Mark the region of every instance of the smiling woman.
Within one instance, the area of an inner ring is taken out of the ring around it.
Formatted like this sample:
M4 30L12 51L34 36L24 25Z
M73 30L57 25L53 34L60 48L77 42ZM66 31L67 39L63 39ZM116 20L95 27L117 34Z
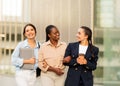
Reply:
M16 70L15 76L17 84L17 86L36 86L34 85L36 78L36 71L38 63L37 64L38 60L38 49L40 48L39 45L40 47L38 40L37 42L35 38L36 36L36 27L32 24L29 24L25 25L25 26L23 30L23 35L27 38L23 41L19 42L12 54L12 58L11 60L13 65L15 66ZM32 53L31 55L28 53ZM24 54L27 53L29 54ZM23 52L25 53L22 53ZM29 58L26 58L27 57ZM28 67L25 67L26 66Z

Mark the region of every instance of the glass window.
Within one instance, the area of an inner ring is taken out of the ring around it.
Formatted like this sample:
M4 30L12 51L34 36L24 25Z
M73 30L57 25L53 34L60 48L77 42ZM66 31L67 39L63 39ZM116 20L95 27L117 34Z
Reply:
M31 11L30 13L31 8L30 10L31 6L30 8L31 4L31 1L29 0L0 0L0 15L1 13L0 17L0 21L7 21L12 22L10 21L14 22L18 21L16 22L24 22L22 21L26 22L29 22L30 21L30 17L31 13L30 15Z
M105 86L120 86L119 79L120 81L120 46L120 35L119 37L120 31L120 21L119 23L120 17L120 10L119 12L120 4L119 6L120 0L94 0L95 2L95 8L94 15L95 13L94 24L94 41L95 45L99 46L100 51L99 55L98 68L95 72L96 79L100 79L95 81L97 82L102 81L99 83L101 83Z
M95 5L96 7L95 11L96 15L96 19L95 24L97 27L113 27L114 25L114 7L115 9L114 4L114 0L96 0L95 3L96 1Z
M18 16L22 16L22 0L3 0L2 3L2 15L5 16L14 16L14 17ZM12 3L9 3L10 2Z
M12 53L19 41L23 40L23 36L22 33L23 27L26 23L30 22L31 14L31 0L0 0L0 34L4 34L5 35L4 37L0 37L0 45L1 43L0 50L0 74L9 74L13 72L12 70L14 70L13 65L12 67L10 60L11 62L10 58L11 60L11 55ZM6 67L7 65L7 69Z

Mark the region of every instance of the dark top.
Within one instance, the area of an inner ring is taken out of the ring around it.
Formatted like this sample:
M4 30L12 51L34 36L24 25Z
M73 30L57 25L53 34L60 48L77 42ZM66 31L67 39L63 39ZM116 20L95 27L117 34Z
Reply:
M66 50L65 55L64 57L71 56L71 58L72 58L70 62L64 65L70 66L69 67L66 80L65 82L65 86L93 86L93 78L92 71L96 69L97 64L98 56L99 49L96 47L92 45L91 47L89 44L85 55L85 59L87 60L87 64L86 65L82 65L78 64L76 60L79 54L79 42L74 42L76 43L69 43L69 45L68 45Z

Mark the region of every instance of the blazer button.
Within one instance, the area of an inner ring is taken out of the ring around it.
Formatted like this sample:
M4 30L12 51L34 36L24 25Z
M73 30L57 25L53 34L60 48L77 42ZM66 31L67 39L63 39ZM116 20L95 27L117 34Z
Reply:
M74 55L71 56L74 57Z
M75 70L78 70L78 68L75 68Z
M78 64L76 63L73 65L76 66Z
M88 59L91 60L91 58Z
M86 70L83 72L88 72Z
M89 69L88 65L86 68Z

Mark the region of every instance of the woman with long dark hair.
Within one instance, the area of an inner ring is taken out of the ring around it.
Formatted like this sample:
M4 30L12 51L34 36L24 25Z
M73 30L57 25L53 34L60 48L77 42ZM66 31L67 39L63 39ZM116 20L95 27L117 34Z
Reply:
M46 42L42 44L39 52L39 66L41 70L41 85L44 86L64 86L65 77L64 74L64 70L65 68L62 62L63 60L66 47L66 43L60 41L59 38L60 40L60 35L59 31L56 26L52 25L50 25L46 27Z
M93 86L93 78L92 71L96 69L97 62L98 58L98 55L99 49L92 44L92 32L90 28L85 26L83 26L78 29L78 32L76 36L77 36L78 42L73 43L69 43L69 45L67 47L64 58L63 63L68 66L69 66L69 67L66 80L65 82L65 86Z
M15 78L17 83L17 86L35 86L35 83L34 85L36 78L36 69L38 66L38 51L40 47L39 43L36 39L36 33L37 35L36 27L32 24L29 24L25 25L23 30L23 34L25 38L25 40L24 40L20 42L19 42L14 51L12 54L12 63L16 68ZM26 53L28 54L25 54ZM29 58L26 58L27 57Z

